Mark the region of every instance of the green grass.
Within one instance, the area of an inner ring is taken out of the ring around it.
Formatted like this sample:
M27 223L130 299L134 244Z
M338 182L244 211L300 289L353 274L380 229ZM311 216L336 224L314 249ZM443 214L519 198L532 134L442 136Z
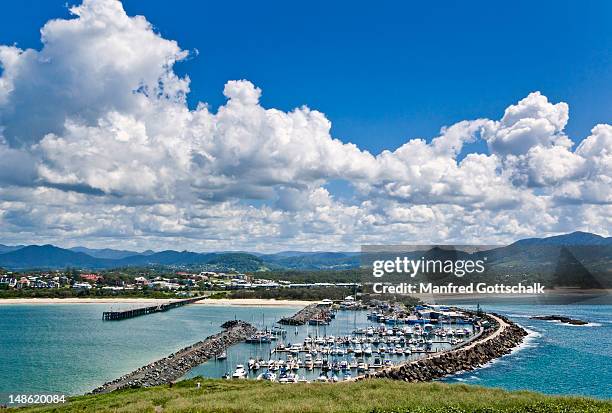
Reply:
M42 406L19 409L15 412L158 412L280 412L307 412L420 413L492 413L496 412L513 413L533 413L546 412L567 413L612 412L612 401L599 401L587 398L569 397L554 397L525 391L515 392L460 384L426 383L413 384L378 379L352 383L322 384L275 384L267 382L210 380L198 378L181 382L172 387L162 386L146 389L130 389L103 395L74 397L63 406ZM196 381L201 381L201 389L196 388Z

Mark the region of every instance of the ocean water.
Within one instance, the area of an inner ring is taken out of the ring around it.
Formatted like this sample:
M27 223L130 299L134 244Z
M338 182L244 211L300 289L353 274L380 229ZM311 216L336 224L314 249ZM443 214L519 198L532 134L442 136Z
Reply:
M199 305L190 305L163 312L116 322L101 321L102 312L111 309L109 304L0 305L0 393L26 393L51 392L73 395L88 392L100 385L203 339L221 330L220 325L225 321L237 318L259 324L266 319L268 323L295 312L297 308L273 308L223 307ZM129 306L115 304L111 307L115 310Z
M100 313L109 309L109 304L0 305L0 393L23 393L52 392L70 394L81 394L150 362L196 342L220 330L219 325L225 321L236 318L251 322L259 327L268 326L280 318L294 313L297 308L227 307L191 305L164 312L118 322L102 322ZM559 306L491 304L483 306L484 310L495 311L507 315L532 332L523 348L480 369L447 378L446 382L460 382L511 389L527 389L552 394L575 394L612 399L612 305L571 305ZM219 377L239 363L246 363L249 356L267 359L270 347L243 343L232 347L225 362L212 360L193 369L187 376ZM319 328L319 334L339 335L368 324L364 313L340 312L330 326ZM561 314L586 320L593 324L582 327L528 319L530 315ZM305 326L297 329L288 326L287 342L301 340L306 334L317 334L313 327Z
M612 398L612 305L564 305L558 306L544 305L507 305L491 304L483 306L484 310L495 311L508 316L530 332L527 340L520 349L487 365L483 368L453 376L443 380L449 382L458 382L516 390L531 390L550 394L583 395L599 398ZM529 319L533 315L549 315L558 314L588 321L590 325L576 326L555 322Z

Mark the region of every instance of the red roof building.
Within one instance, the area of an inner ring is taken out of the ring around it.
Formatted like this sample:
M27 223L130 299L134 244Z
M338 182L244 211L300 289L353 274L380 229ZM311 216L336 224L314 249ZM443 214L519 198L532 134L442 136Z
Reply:
M82 278L84 280L89 281L96 282L101 279L102 279L102 277L96 274L83 274L79 277Z

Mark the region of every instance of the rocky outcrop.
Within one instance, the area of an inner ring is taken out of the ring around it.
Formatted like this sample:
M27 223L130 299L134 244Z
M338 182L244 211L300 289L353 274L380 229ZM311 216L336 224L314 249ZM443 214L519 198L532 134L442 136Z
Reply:
M290 325L303 325L309 322L310 319L314 319L323 320L329 318L330 314L329 306L314 304L312 304L307 306L292 316L283 318L278 321L279 324Z
M546 316L533 316L529 318L533 319L547 321L556 321L572 325L586 325L589 323L588 322L581 320L577 319L573 319L569 317L558 315L548 315Z
M91 393L105 393L124 388L148 387L173 382L181 377L194 367L220 354L230 346L239 342L256 333L257 329L248 323L236 320L227 322L222 325L225 330L219 333L212 335L201 341L178 351L165 358L156 361L140 368L117 379L107 383L96 389Z
M397 366L386 369L367 375L361 378L375 377L380 378L387 378L412 382L428 381L437 379L463 371L473 370L497 358L509 353L522 342L527 332L522 328L503 316L494 314L483 316L489 324L476 339L466 344L462 347L436 354L423 359L413 361Z

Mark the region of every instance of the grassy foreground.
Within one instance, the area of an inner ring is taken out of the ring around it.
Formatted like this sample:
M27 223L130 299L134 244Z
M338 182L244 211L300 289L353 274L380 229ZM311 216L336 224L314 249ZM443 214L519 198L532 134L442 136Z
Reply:
M509 392L502 390L460 384L426 383L413 384L378 379L352 383L322 384L276 384L267 382L194 379L181 382L172 387L162 386L146 389L132 389L96 396L81 396L73 398L64 406L43 406L17 409L16 412L165 412L302 412L425 413L465 413L523 412L527 413L548 412L568 413L573 412L612 412L612 401L598 401L586 398L566 397L553 397L530 392ZM201 388L196 388L197 381L201 382Z

